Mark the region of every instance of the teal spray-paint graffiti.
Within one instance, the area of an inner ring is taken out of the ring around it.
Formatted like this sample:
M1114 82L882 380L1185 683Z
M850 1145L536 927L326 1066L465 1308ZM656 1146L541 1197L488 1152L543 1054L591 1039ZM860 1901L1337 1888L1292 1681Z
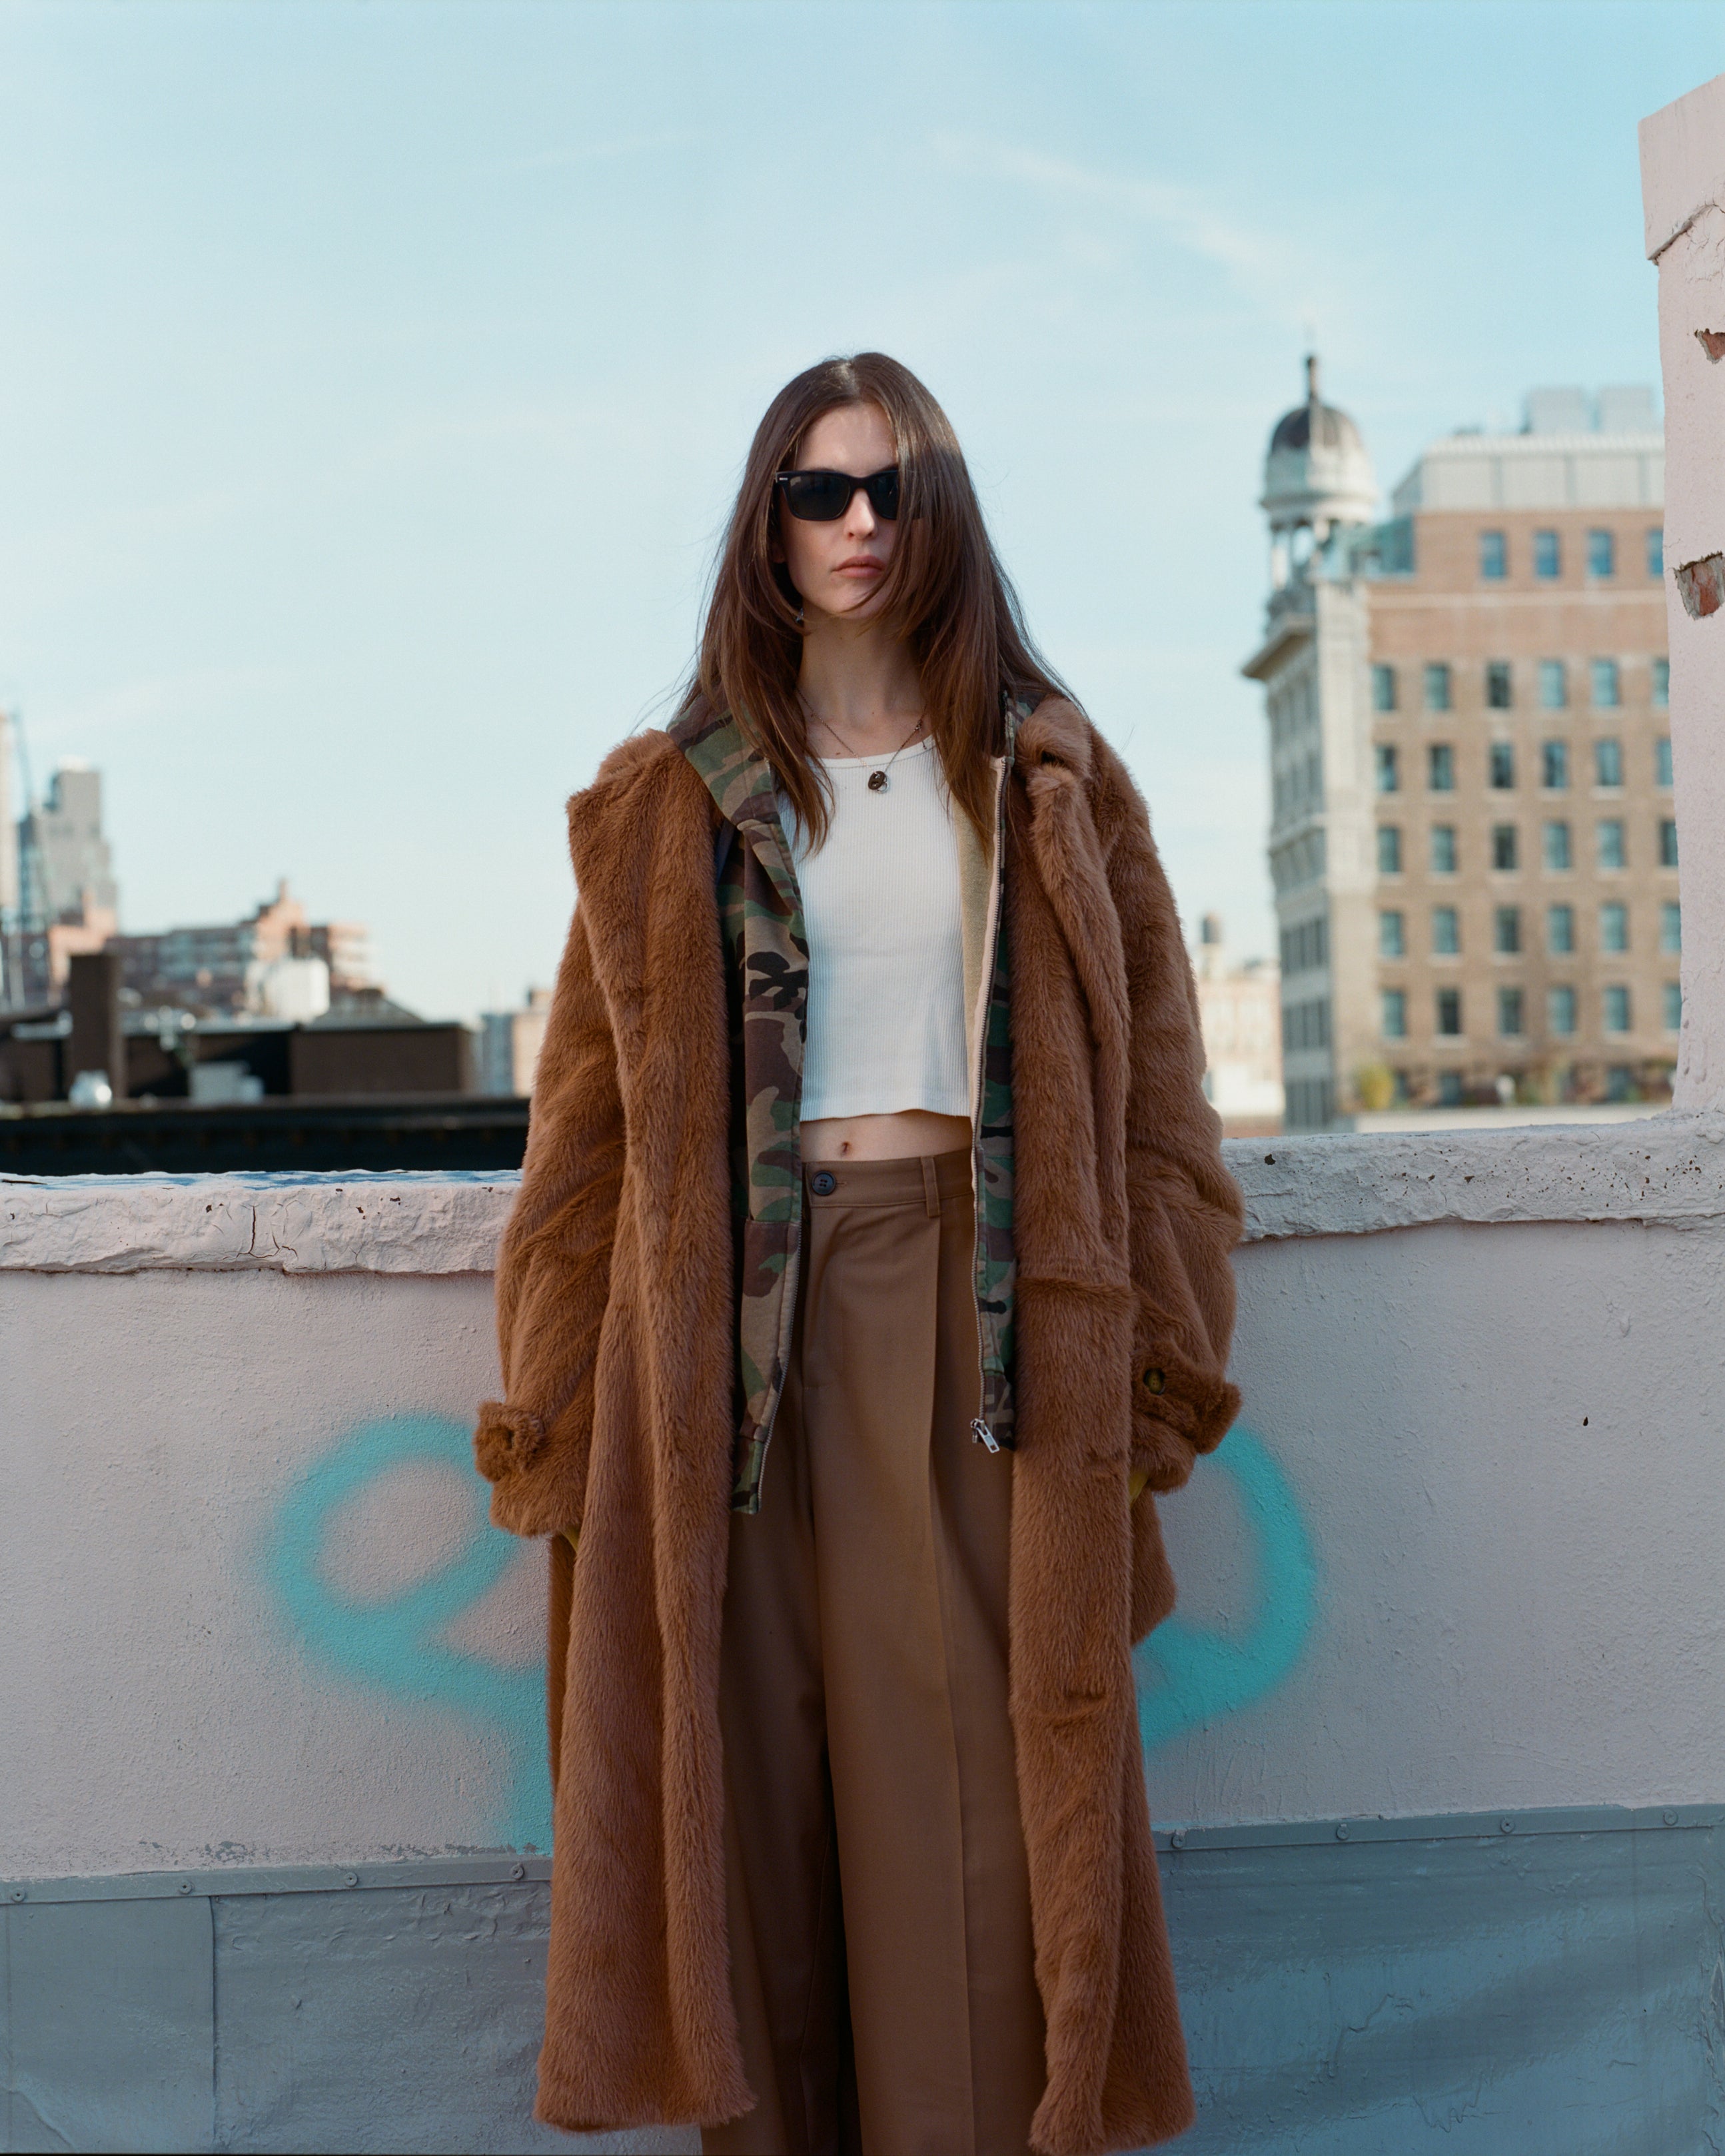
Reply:
M550 1847L551 1795L545 1743L542 1667L510 1669L450 1647L444 1636L455 1620L494 1584L521 1545L489 1526L486 1485L472 1474L469 1426L442 1417L402 1416L361 1424L320 1459L288 1495L271 1524L264 1558L272 1587L303 1645L347 1676L391 1694L490 1724L502 1748L507 1797L495 1825L495 1846L526 1850ZM331 1584L321 1568L325 1541L338 1514L380 1476L403 1465L454 1466L470 1491L470 1523L465 1540L445 1565L387 1601L349 1598Z
M1241 1625L1224 1631L1189 1626L1175 1614L1158 1628L1137 1651L1140 1728L1147 1752L1183 1731L1237 1711L1272 1691L1296 1666L1313 1625L1316 1609L1316 1566L1312 1545L1291 1484L1264 1442L1245 1428L1236 1428L1202 1472L1226 1472L1236 1484L1243 1517L1252 1542L1256 1591L1255 1608Z
M481 1720L495 1729L506 1768L506 1799L494 1829L495 1845L524 1850L549 1847L551 1805L541 1668L508 1669L449 1646L443 1635L498 1579L517 1546L488 1524L485 1485L470 1475L470 1433L465 1424L429 1416L400 1416L360 1425L322 1457L290 1491L270 1526L264 1565L275 1594L303 1645L345 1676L393 1696ZM1203 1629L1173 1615L1137 1651L1140 1727L1146 1750L1245 1707L1273 1690L1296 1665L1314 1621L1316 1571L1312 1546L1291 1486L1273 1455L1254 1433L1237 1428L1204 1471L1228 1473L1235 1482L1255 1562L1255 1605L1244 1624L1224 1631ZM454 1466L471 1491L469 1533L447 1564L388 1601L349 1598L332 1585L321 1571L321 1552L336 1516L382 1474L405 1464Z

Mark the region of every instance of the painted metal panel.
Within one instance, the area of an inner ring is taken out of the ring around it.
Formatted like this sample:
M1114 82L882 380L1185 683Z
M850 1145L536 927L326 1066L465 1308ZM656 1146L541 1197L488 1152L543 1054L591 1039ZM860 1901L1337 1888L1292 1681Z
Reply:
M542 2022L549 1886L527 1881L224 1898L215 1906L219 2014L216 2091L217 2146L230 2151L383 2151L488 2153L693 2148L689 2135L629 2133L572 2138L531 2121L535 2066Z
M1725 2147L1725 1982L1720 1970L1722 1841L1717 1828L1684 1831L1509 1834L1416 1843L1355 1841L1183 1850L1164 1860L1164 1880L1200 2112L1182 2156L1375 2156L1429 2148L1474 2156L1696 2156Z
M1163 1873L1200 2112L1181 2149L1193 2156L1702 2156L1725 2147L1725 1827L1717 1807L1630 1814L1599 1810L1191 1830L1163 1853ZM689 2156L697 2137L668 2128L570 2138L531 2123L534 2060L541 2025L548 1883L490 1855L331 1874L326 1866L230 1872L213 1911L185 1875L111 1880L112 1901L90 1900L101 1881L33 1882L7 1910L13 2010L11 2148L515 2152L612 2150Z
M211 2148L214 2033L211 1908L202 1896L177 1896L150 1902L8 1906L3 1913L6 1948L6 2148L9 2151L203 2151Z

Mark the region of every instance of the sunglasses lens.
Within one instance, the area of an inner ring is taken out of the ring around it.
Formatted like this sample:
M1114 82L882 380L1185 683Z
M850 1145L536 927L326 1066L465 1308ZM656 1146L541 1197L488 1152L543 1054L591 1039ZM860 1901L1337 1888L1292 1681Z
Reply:
M877 516L886 521L896 521L899 513L900 475L897 468L894 467L872 475L867 482L867 490L871 506Z
M844 516L856 483L841 474L824 471L793 473L784 483L785 501L790 513L801 521L834 521Z

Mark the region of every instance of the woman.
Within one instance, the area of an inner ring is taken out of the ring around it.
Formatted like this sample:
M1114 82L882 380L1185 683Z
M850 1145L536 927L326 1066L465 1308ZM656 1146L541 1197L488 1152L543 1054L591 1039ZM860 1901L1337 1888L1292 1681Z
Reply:
M547 1027L521 1194L499 1254L499 1326L507 1400L483 1408L475 1449L499 1526L553 1538L549 1715L556 1807L552 1943L537 2116L568 2129L696 2121L706 2149L764 2156L1092 2156L1177 2134L1193 2116L1142 1779L1129 1648L1173 1606L1152 1491L1178 1487L1238 1407L1224 1374L1240 1209L1205 1099L1192 978L1142 805L1118 758L1050 678L1024 638L948 421L906 368L869 353L812 367L780 393L757 431L714 586L696 680L671 727L626 741L569 807L578 905Z

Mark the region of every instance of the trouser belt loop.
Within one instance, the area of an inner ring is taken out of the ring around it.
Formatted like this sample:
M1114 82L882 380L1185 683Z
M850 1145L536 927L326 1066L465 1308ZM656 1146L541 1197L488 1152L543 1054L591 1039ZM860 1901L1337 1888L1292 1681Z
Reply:
M923 1156L921 1159L927 1214L931 1218L938 1218L941 1211L938 1179L933 1157Z

